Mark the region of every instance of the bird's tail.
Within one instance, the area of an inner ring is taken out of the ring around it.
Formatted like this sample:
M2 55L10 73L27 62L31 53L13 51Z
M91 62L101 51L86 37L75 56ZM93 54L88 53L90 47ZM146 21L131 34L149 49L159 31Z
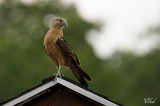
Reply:
M83 70L79 65L79 70L81 70L82 74L88 81L92 82L92 80L90 76L85 72Z
M70 63L70 66L69 66L71 70L78 80L83 86L88 87L88 85L84 78L85 78L90 81L92 81L88 74L85 73L79 65L75 64L74 63L73 61L71 65Z
M81 84L86 87L88 87L88 85L84 78L82 73L80 69L74 65L72 63L72 66L70 68L73 73Z

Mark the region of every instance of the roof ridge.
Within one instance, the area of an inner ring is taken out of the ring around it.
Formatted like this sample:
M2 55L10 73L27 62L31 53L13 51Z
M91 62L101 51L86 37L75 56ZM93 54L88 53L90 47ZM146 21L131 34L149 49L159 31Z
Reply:
M34 90L39 88L40 87L41 87L46 84L50 83L52 81L58 81L56 80L58 79L54 80L55 79L55 75L53 75L45 79L43 79L41 83L33 87L22 92L18 95L9 99L5 101L0 103L0 105L2 105L6 104L6 103L11 101L24 95ZM80 84L75 81L72 80L68 78L63 75L62 76L62 77L57 76L59 77L57 78L63 79L60 81L66 81L76 86L89 92L94 94L95 95L96 95L104 99L114 103L121 106L120 104L115 102L116 101L111 100L107 97L101 94L97 93L86 87ZM55 82L55 86L57 83L58 85L58 82ZM54 85L51 85L49 88L53 86L54 86ZM41 92L46 90L47 89L41 91ZM68 88L71 89L73 88ZM62 83L61 85L63 85Z

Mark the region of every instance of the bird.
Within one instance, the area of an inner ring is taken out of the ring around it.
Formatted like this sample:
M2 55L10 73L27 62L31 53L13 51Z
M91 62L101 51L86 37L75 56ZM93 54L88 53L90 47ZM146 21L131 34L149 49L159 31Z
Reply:
M63 34L63 28L64 26L68 26L68 24L65 18L61 17L59 17L54 19L49 30L46 34L44 38L44 42L43 43L44 49L46 53L51 59L55 64L58 69L58 71L56 75L56 77L60 76L61 78L61 74L60 71L62 66L68 67L76 77L82 86L88 87L88 85L85 79L86 79L91 82L92 80L90 76L81 68L79 59L78 58L72 49L70 45L66 39Z

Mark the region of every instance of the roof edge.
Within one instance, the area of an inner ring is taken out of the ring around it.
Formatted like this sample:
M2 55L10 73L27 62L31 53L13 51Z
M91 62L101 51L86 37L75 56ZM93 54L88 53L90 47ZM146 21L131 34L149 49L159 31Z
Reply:
M34 87L27 90L16 96L1 103L0 104L0 105L4 106L13 105L17 104L41 92L57 84L60 84L76 92L93 100L103 104L105 105L112 106L123 106L111 100L107 97L103 95L97 93L85 87L74 81L63 76L61 77L63 78L57 77L55 80L55 76L52 76L50 77L43 80L42 79L42 83Z

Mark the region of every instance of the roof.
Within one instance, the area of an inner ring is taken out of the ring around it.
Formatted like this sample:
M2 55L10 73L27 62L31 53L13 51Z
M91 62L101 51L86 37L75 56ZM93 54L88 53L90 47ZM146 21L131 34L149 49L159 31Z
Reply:
M50 88L58 84L59 84L66 87L67 88L72 90L86 97L91 99L104 105L111 106L121 106L121 105L111 100L105 96L104 96L93 91L85 87L74 81L63 76L61 77L63 78L56 77L58 78L54 79L55 77L56 76L52 76L48 78L43 80L42 83L21 93L21 94L14 97L8 100L1 103L0 104L2 106L9 106L17 104L23 102L27 102L31 100L31 98L32 100L34 95L39 96L47 92L48 92L48 88Z

